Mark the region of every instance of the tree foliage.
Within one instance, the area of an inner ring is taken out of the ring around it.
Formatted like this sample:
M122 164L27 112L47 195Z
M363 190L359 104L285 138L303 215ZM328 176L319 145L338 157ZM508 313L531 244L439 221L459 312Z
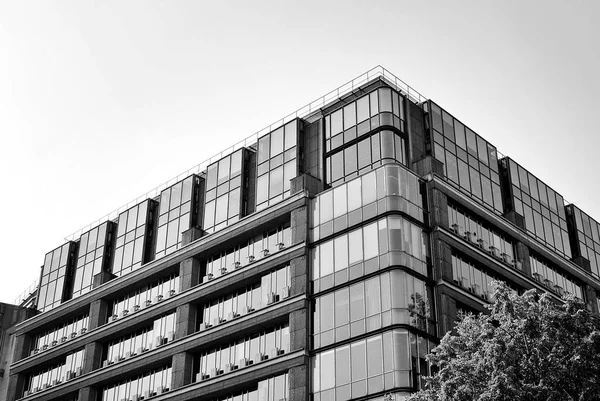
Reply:
M415 394L408 401L505 401L600 400L600 319L586 309L586 305L574 297L566 297L563 304L556 303L546 294L540 295L533 289L520 296L511 291L504 283L495 282L495 303L489 306L490 314L469 315L460 316L454 331L446 335L428 357L429 362L438 369L437 375L427 378L427 388Z

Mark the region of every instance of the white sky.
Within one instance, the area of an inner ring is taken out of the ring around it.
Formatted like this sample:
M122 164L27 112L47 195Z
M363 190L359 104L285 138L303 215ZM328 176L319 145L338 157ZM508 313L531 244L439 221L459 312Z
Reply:
M600 1L477 1L435 2L401 1L294 2L280 1L173 1L5 1L0 3L0 204L2 214L0 302L11 302L39 276L45 253L64 243L66 236L373 67L380 64L436 102L578 206L600 221L598 173L600 168L598 124L600 83Z

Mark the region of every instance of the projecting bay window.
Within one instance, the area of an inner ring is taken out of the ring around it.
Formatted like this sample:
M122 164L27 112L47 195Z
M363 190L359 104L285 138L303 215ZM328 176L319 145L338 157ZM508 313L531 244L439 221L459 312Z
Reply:
M37 306L40 311L45 312L61 304L65 300L69 298L69 291L68 286L67 279L72 273L72 268L74 264L76 246L74 242L69 242L46 254L41 276L37 300Z
M203 352L196 356L194 363L195 368L194 373L195 381L198 382L212 378L268 360L274 359L281 355L289 352L290 343L289 340L289 328L287 324L282 326L266 330L238 340L229 344L210 349Z
M160 368L151 370L142 374L133 377L107 386L102 389L101 397L101 401L119 401L126 400L137 401L142 399L146 400L152 397L165 393L170 389L172 377L172 370L171 366L165 366Z
M171 313L154 320L153 324L147 327L109 342L106 349L103 366L107 366L146 352L174 340L175 324L175 313Z
M288 197L290 193L290 180L299 174L297 156L298 150L299 120L296 119L258 139L257 164L257 177L256 198L257 210L261 210Z
M495 230L485 225L478 219L466 213L456 206L449 203L448 205L449 225L452 230L457 236L478 247L492 256L506 264L511 266L518 270L522 269L522 261L516 260L514 254L513 243L500 234Z
M404 330L397 329L373 336L325 351L319 353L312 358L312 391L315 401L349 400L392 389L396 387L413 388L417 389L424 386L423 376L428 376L431 372L425 357L435 346L432 342L420 336Z
M109 321L113 321L127 316L140 310L157 304L163 300L175 295L179 290L179 278L178 274L173 274L169 276L162 278L147 286L145 286L113 301L111 309L111 316L109 316Z
M291 231L289 222L253 237L233 247L209 257L206 263L206 275L203 279L203 283L247 265L282 251L291 245Z
M83 349L67 355L63 361L35 373L29 376L25 396L41 391L45 390L49 388L72 379L81 375L84 361L85 350Z
M429 333L435 335L435 324L433 306L433 290L421 280L403 271L394 270L321 296L317 297L314 304L313 325L314 332L313 341L314 348L319 348L395 324L409 324Z
M217 299L205 303L199 311L199 325L198 330L203 330L231 320L267 306L271 304L289 297L291 279L289 266L285 266L262 276L260 281Z
M84 334L87 332L89 325L89 317L87 313L70 320L59 326L35 335L33 345L32 354L45 351L55 346L59 345Z
M535 280L546 287L546 288L559 296L571 294L584 301L583 288L574 280L554 266L547 262L539 256L530 254L530 262L532 274Z

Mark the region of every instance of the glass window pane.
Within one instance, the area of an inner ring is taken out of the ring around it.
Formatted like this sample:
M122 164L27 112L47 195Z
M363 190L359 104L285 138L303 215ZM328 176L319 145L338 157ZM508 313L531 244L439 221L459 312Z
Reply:
M348 129L356 125L356 116L355 103L352 103L344 107L344 130Z
M367 374L366 369L366 344L365 340L351 344L351 361L352 381L356 381L358 380L365 379Z
M348 237L345 235L341 235L343 236L338 237L334 240L335 260L335 271L339 271L344 269L348 267Z
M378 256L378 235L377 222L365 226L363 229L364 237L364 259L367 260Z
M348 236L349 240L349 264L351 265L355 263L359 262L363 260L363 250L362 237L362 233L361 229L350 232Z
M321 353L320 357L321 367L320 371L321 375L320 380L321 386L321 390L324 390L335 387L335 357L334 350L332 350Z

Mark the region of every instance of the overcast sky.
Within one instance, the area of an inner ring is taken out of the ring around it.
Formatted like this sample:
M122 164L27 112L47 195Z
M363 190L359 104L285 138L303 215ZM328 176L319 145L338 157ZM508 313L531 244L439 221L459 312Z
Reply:
M63 244L66 236L373 67L380 64L436 102L578 206L600 221L599 151L600 35L600 1L575 1L348 1L344 2L280 1L97 1L71 1L4 1L0 3L0 209L2 213L0 302L11 302L38 278L45 253Z

